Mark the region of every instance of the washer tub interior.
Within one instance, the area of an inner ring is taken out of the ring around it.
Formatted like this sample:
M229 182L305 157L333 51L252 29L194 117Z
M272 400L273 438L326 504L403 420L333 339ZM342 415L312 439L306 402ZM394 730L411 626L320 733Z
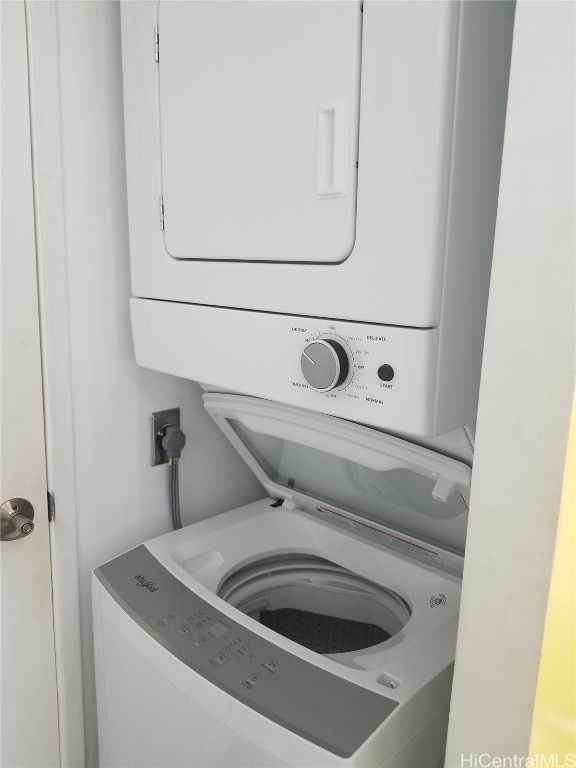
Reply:
M402 629L410 619L411 609L407 602L397 593L374 583L326 559L297 554L263 558L236 570L224 580L218 591L219 597L255 620L294 642L323 655L345 654L373 647L387 641Z

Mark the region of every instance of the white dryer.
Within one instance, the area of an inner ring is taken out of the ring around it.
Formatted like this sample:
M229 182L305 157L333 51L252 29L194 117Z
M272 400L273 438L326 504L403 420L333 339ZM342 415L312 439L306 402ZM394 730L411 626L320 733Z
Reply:
M282 405L235 395L206 394L206 408L265 485L270 497L147 542L98 568L92 578L101 767L272 768L276 766L420 766L433 768L441 763L445 741L456 635L471 469L459 461L368 428Z
M122 41L134 339L138 364L168 373L409 434L437 435L475 421L504 128L514 6L509 0L439 0L430 3L370 0L187 2L122 2ZM312 338L337 343L335 364L344 363L343 373L317 384L300 371L301 352ZM247 380L245 373L257 365L264 374ZM357 404L365 404L370 418L360 414Z

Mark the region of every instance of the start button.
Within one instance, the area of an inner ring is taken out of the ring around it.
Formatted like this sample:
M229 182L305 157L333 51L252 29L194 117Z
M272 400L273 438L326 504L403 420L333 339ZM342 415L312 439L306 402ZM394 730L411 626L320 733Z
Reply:
M377 373L380 380L387 382L391 381L394 377L395 373L393 368L388 364L384 364L379 367Z

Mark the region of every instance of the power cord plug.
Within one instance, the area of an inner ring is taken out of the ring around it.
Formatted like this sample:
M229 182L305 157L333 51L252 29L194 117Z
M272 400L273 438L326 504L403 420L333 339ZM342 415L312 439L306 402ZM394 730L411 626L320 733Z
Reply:
M186 443L186 437L183 431L178 426L172 425L166 425L159 430L158 435L158 442L161 449L171 463L180 459L181 453Z
M178 426L172 425L166 425L159 430L157 438L159 446L164 456L168 459L170 466L170 495L172 520L174 529L177 530L182 527L181 522L179 492L179 461L182 450L186 443L186 437L184 433Z

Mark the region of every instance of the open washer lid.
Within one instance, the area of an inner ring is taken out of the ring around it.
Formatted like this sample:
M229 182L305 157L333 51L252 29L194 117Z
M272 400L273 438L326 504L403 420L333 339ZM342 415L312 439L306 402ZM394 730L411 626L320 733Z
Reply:
M465 464L399 438L340 419L272 402L238 395L206 394L203 399L206 409L273 498L284 499L284 505L332 518L336 522L352 527L356 533L376 539L408 555L459 571L464 552L470 488L471 469Z

